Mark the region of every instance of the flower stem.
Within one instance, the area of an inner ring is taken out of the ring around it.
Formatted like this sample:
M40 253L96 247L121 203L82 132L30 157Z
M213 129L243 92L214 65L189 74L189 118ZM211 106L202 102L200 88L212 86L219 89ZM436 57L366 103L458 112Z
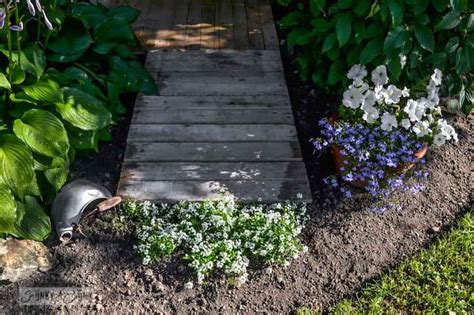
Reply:
M18 65L21 65L21 43L20 32L19 30L16 34L17 42L18 60ZM21 21L19 15L18 3L15 1L14 0L15 6L15 14L16 24L19 25L20 25Z

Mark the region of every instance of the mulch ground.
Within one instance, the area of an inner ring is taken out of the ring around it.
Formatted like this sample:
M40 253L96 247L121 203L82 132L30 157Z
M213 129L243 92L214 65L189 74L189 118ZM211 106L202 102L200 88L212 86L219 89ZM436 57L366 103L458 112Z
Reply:
M431 174L424 190L417 195L403 194L395 196L402 209L381 213L370 212L371 201L363 193L350 200L343 200L324 186L320 179L333 171L330 157L326 155L314 156L308 139L317 135L317 121L331 111L337 103L335 99L330 97L299 80L291 63L292 55L287 55L284 60L298 130L313 191L314 203L309 206L310 221L304 232L304 242L310 249L287 268L274 268L272 275L260 270L253 271L248 282L240 287L232 287L222 278L214 279L204 286L186 290L183 285L190 272L177 257L165 258L162 262L144 267L133 253L133 239L129 230L118 222L116 213L108 213L89 223L84 232L91 237L65 246L51 244L51 250L59 261L56 269L21 282L0 286L0 310L8 313L22 311L57 311L57 309L19 307L18 287L52 287L63 286L92 288L95 293L93 302L88 305L64 307L62 311L81 312L85 311L173 313L206 312L291 312L302 306L319 307L325 310L342 298L351 296L367 282L372 281L389 268L433 242L443 231L451 226L472 204L470 173L472 166L473 141L472 134L474 119L450 114L449 119L459 134L460 141L429 153L427 169ZM99 153L91 157L81 157L73 170L74 177L90 177L114 190L117 181L127 128L125 119L123 124L114 131L114 141L104 145Z

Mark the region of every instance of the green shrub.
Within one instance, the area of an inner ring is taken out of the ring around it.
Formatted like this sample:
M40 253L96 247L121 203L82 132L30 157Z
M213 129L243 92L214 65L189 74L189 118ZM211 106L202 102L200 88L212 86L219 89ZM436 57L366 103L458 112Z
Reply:
M238 205L233 198L229 196L219 201L191 202L184 202L174 205L129 202L124 207L124 214L136 223L137 252L142 256L144 264L156 261L164 256L176 253L183 253L183 258L196 273L198 283L202 283L206 277L222 272L233 277L236 285L245 282L247 277L247 267L250 261L257 264L269 266L271 272L271 264L279 264L287 266L291 258L296 258L299 252L306 248L298 237L303 227L305 221L304 206L297 203L286 203L270 205Z
M99 140L110 140L109 127L115 123L117 115L125 111L120 101L120 94L127 92L156 93L156 88L153 80L140 63L130 49L137 46L137 41L129 25L139 16L139 11L129 7L122 7L110 9L100 5L60 0L44 2L44 7L28 6L26 1L5 1L0 4L0 18L4 18L0 33L0 234L42 240L51 232L49 218L39 203L48 204L68 178L69 166L78 150L97 150Z
M433 68L438 68L445 73L447 82L443 95L458 98L451 101L449 105L458 108L462 105L464 113L469 113L473 107L474 95L472 68L474 64L474 2L466 0L382 0L378 1L362 0L341 0L337 1L315 0L276 0L283 5L290 5L295 8L279 22L281 27L288 30L287 43L289 48L298 47L301 54L295 59L302 79L312 79L317 86L339 93L349 83L345 75L351 66L358 63L366 65L371 69L380 64L387 64L391 78L409 86L415 86L430 75Z

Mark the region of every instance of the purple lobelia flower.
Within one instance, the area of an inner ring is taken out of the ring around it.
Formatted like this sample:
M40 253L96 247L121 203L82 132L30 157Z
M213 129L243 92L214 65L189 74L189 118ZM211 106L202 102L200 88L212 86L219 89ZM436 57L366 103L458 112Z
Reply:
M0 29L3 29L5 25L6 17L6 12L4 8L0 8Z

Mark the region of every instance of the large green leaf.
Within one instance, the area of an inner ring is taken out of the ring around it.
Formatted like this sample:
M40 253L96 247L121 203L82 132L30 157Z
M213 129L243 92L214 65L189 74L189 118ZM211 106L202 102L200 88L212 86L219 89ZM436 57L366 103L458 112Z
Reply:
M353 15L351 13L347 12L342 14L337 17L336 28L337 37L339 42L339 46L341 47L345 45L349 40L351 35L351 27Z
M336 45L337 41L337 37L335 33L331 33L328 37L327 35L322 46L322 53L323 53L330 50L331 49Z
M94 40L99 43L102 42L129 42L134 41L135 37L129 23L128 23L121 18L113 17L106 20L102 23L97 26L93 34Z
M139 92L147 94L157 94L158 90L154 80L149 73L138 60L126 61L117 56L114 56L111 61L111 66L110 81L122 89L123 92Z
M32 154L28 147L23 142L13 135L4 134L0 136L0 172L1 182L5 183L21 200L27 192L30 191L32 182L35 180L35 175L33 169L34 164Z
M38 241L44 241L51 231L51 223L49 217L34 197L26 196L25 199L25 203L17 202L17 218L15 226L15 236L26 239L30 239Z
M17 218L16 207L15 199L10 190L6 185L0 184L0 205L1 203L0 212L0 233L11 234L15 232L15 223Z
M334 85L336 84L344 78L345 63L341 60L337 60L339 61L336 61L330 66L328 76L328 84L330 85Z
M63 88L62 91L64 95L65 103L56 103L56 110L59 112L63 119L67 121L74 126L83 130L99 130L111 124L112 120L112 116L105 106L103 102L92 96L87 94L76 88Z
M92 39L88 31L85 27L83 23L78 20L72 19L68 19L65 23L56 37L50 40L47 47L57 55L53 58L61 58L57 56L62 56L63 62L68 62L73 61L81 56L88 48L92 43ZM73 60L70 59L72 55Z
M7 78L4 74L0 72L0 88L5 88L3 89L11 90L11 85Z
M86 27L90 28L94 28L105 20L107 17L105 10L98 6L87 3L75 3L72 7L71 11L73 16L82 20Z
M451 11L443 16L442 20L435 26L435 30L451 29L456 27L457 26L458 26L461 21L461 18L459 12L453 11Z
M34 151L38 153L52 158L60 156L66 157L69 149L69 143L67 133L61 121L53 114L45 110L33 109L24 114L22 118L15 121L13 127L14 133L30 147Z
M432 0L433 7L439 12L441 12L445 11L448 6L449 2L449 0Z
M16 51L12 51L12 58L11 62L17 64L20 60L21 69L33 75L38 79L43 75L46 65L46 59L44 55L43 51L38 45L34 44L26 44L22 49L21 54ZM10 54L8 50L3 47L0 51L8 58ZM21 56L21 58L18 57Z
M361 64L366 64L370 62L382 53L382 49L383 43L382 39L377 38L372 40L364 47L359 57L359 60Z
M54 103L63 102L63 96L58 83L54 81L50 80L42 80L32 85L24 86L23 91L26 95L35 100L50 103Z
M73 147L78 150L91 150L98 151L99 137L97 131L88 131L80 130L74 127L74 130L69 129L70 133L69 134L70 142Z
M125 21L130 24L132 24L137 20L140 15L141 11L132 7L128 6L119 6L115 7L112 7L109 11L109 16L112 17L121 18Z
M57 157L53 159L53 160L49 168L44 171L44 174L49 183L54 187L56 192L59 191L66 182L69 174L69 161L67 157L61 158L63 157Z
M407 32L403 26L399 26L394 28L389 31L383 45L383 49L386 54L398 54L396 50L404 46L406 41L407 36Z
M435 43L434 41L434 37L433 33L430 28L423 25L416 24L415 29L415 36L418 42L422 48L431 52L433 52Z
M306 28L296 28L294 29L288 34L287 39L287 45L289 49L290 49L297 45L305 45L311 42L312 38L313 38L315 33L314 29L305 27Z
M387 1L390 11L392 19L392 25L394 26L398 26L403 21L404 11L404 7L403 0L390 0L388 1Z

